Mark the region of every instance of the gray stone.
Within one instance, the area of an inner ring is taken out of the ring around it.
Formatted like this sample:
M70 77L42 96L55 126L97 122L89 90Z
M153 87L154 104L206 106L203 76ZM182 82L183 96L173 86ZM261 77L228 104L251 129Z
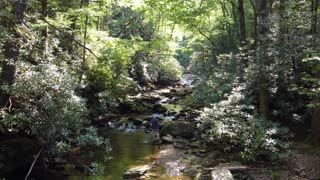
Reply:
M123 179L134 179L138 178L142 176L151 168L150 165L144 165L142 166L138 166L130 169L126 172L123 175Z
M185 149L188 145L189 147L190 142L185 139L175 139L174 142L174 147L182 149Z
M160 134L163 135L169 134L175 137L179 137L178 136L185 138L192 138L194 135L195 130L195 126L192 124L188 122L182 121L169 121L164 124L160 131Z
M217 169L219 170L215 170L211 171L211 180L234 180L234 178L230 171L226 169Z
M142 124L144 126L148 128L152 125L151 124L149 121L145 121L145 119Z
M199 148L199 150L202 146L202 145L201 141L193 141L195 142L191 142L190 145L192 148Z
M172 138L174 137L169 134L168 134L162 137L161 138L164 143L173 143L174 139Z

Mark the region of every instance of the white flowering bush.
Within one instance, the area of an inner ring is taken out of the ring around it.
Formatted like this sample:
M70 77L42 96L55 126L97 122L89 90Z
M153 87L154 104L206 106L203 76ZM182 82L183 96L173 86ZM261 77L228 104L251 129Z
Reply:
M288 140L290 136L288 129L280 127L279 123L275 123L268 120L253 116L249 113L253 111L253 106L243 104L244 97L241 91L245 88L240 86L235 87L227 99L219 102L220 103L213 104L211 108L205 108L198 120L198 126L202 132L202 137L208 142L225 143L225 150L238 149L240 152L244 160L254 161L258 156L263 155L268 157L266 158L279 159L286 157L289 153L290 144Z
M20 75L19 73L15 86L7 89L14 95L12 98L13 105L9 114L6 114L3 120L5 127L11 131L23 133L36 137L47 145L49 151L59 154L65 153L69 151L75 146L88 146L101 147L105 149L107 159L111 150L109 140L98 135L97 128L91 127L84 128L90 123L87 119L88 113L85 100L75 92L78 86L75 79L72 75L72 71L65 66L58 66L52 63L39 64L36 66L26 63L21 62L19 66Z
M57 140L61 139L61 129L75 131L82 128L83 124L86 123L87 110L85 101L75 93L76 83L67 68L61 67L48 63L35 66L25 63L21 63L19 66L20 73L17 78L16 84L11 90L13 104L10 115L5 120L6 126L12 131L22 131L27 134L34 135L44 142L52 144Z

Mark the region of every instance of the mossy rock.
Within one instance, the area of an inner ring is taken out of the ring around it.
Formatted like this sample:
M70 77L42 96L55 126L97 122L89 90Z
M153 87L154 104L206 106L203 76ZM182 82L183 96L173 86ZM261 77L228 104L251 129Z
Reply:
M195 130L196 130L194 125L188 122L180 121L169 121L165 123L164 124L160 131L160 134L163 135L169 134L175 137L191 138L195 135L194 134Z

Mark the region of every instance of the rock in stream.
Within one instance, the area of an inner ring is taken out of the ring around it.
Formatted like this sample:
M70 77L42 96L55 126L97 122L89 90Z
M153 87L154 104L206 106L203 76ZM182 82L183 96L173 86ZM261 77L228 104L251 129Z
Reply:
M135 179L140 177L144 175L151 167L150 165L141 165L143 166L139 166L131 168L126 172L123 175L123 179Z

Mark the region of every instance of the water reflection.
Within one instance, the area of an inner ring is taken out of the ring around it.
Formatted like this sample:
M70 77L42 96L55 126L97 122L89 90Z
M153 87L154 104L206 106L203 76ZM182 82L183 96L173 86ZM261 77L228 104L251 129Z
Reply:
M98 151L93 153L92 161L96 161L104 164L106 168L105 170L106 176L102 179L111 180L116 180L121 179L124 172L129 168L133 166L150 163L155 160L160 148L158 145L152 145L153 139L150 134L146 134L143 130L139 130L127 132L120 132L115 130L105 129L102 134L110 139L112 148L112 159L104 163L104 151ZM76 176L70 176L67 180L78 180L83 179L85 180L92 179L92 177L85 177L81 176L81 173L73 169L68 171Z

